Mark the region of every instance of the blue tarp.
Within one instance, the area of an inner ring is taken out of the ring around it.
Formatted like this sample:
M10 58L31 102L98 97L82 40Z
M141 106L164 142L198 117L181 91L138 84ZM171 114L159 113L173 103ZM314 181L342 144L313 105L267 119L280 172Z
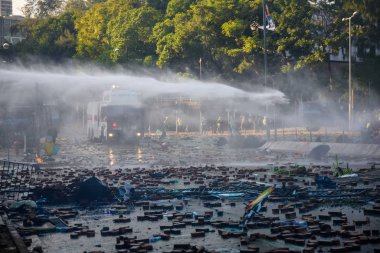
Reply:
M329 177L325 176L316 176L315 180L317 185L317 189L336 189L336 182L332 181Z

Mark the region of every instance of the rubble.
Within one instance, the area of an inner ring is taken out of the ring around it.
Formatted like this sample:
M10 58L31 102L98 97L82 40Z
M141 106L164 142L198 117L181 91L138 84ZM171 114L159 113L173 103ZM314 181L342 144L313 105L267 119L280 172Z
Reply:
M378 224L379 197L380 189L376 170L366 167L353 169L357 177L335 178L331 165L321 164L299 164L292 162L242 166L210 165L188 166L157 166L106 167L102 166L90 168L86 167L57 166L53 168L41 167L36 174L31 175L31 190L26 199L34 199L33 208L17 209L3 202L3 212L16 226L18 232L23 235L30 250L49 252L64 245L74 252L198 252L316 252L320 250L332 252L346 252L377 249L380 239ZM246 205L256 198L271 185L274 189L266 201L244 224L243 219ZM39 244L30 234L49 233L50 242L43 236L36 237L44 242Z

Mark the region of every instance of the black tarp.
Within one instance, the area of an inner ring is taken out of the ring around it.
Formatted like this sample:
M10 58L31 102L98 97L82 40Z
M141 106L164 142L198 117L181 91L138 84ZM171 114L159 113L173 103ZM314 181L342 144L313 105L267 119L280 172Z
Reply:
M326 157L328 152L329 152L330 148L330 146L329 145L321 144L323 145L319 145L312 149L309 153L309 158L316 160L320 160L325 157Z
M72 196L75 201L109 201L113 200L113 194L110 188L104 184L101 180L94 176L83 181L76 183L73 187L73 191Z

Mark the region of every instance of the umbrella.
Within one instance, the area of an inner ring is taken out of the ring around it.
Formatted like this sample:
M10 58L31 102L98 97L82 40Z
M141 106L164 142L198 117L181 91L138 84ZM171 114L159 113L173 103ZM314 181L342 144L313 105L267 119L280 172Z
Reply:
M253 216L259 212L262 206L270 194L273 192L274 188L275 187L270 187L264 191L255 199L246 205L245 209L245 213L242 220L245 225Z

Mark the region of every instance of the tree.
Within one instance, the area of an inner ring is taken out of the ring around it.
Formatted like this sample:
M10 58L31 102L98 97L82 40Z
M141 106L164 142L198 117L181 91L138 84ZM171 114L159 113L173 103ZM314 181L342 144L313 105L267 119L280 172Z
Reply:
M129 63L167 68L188 75L197 76L201 57L204 77L208 72L213 78L237 82L246 81L262 84L264 71L263 56L263 30L250 31L250 23L262 24L262 0L107 0L69 0L62 4L62 0L27 0L25 11L27 18L19 28L26 31L27 39L18 46L19 52L43 55L58 59L73 57L75 47L75 57L103 63ZM356 86L367 87L369 83L372 90L380 86L378 73L372 69L380 65L380 61L376 53L380 39L379 23L380 7L377 0L355 0L339 1L317 0L268 0L267 5L276 24L275 31L267 31L268 85L278 86L297 97L297 92L302 92L304 97L314 90L312 84L320 84L326 91L334 87L332 95L339 96L346 90L346 81L347 71L345 67L338 69L330 62L330 55L339 52L347 52L348 26L341 18L351 16L354 10L360 13L352 19L352 34L354 44L358 46L358 55L364 63L355 63L353 69L353 77ZM295 87L295 78L305 83L303 87Z
M192 4L196 3L196 0L170 0L167 6L166 11L166 18L172 18L178 13L184 13L189 9Z
M140 1L134 0L111 0L105 3L96 4L86 12L84 16L76 22L76 28L78 32L78 37L77 56L81 58L89 58L96 61L109 63L116 62L123 62L132 60L142 63L147 56L147 61L151 61L154 53L154 45L149 41L151 36L153 26L159 19L161 15L160 11L148 6Z
M91 8L79 19L75 23L75 28L78 33L78 40L76 50L76 55L80 58L86 58L91 59L97 61L109 61L109 54L111 49L109 45L109 39L106 32L108 23L113 9L110 5L116 3L114 2L110 3L102 3L96 4Z
M175 65L180 67L182 72L185 68L195 69L200 58L205 62L205 66L209 71L213 71L221 73L226 77L235 73L242 73L246 70L252 68L254 60L253 50L257 48L251 36L251 32L249 29L249 21L252 17L250 1L242 1L228 0L218 1L215 0L211 1L198 1L195 3L185 1L185 3L182 7L177 1L169 2L167 12L166 18L155 26L154 31L154 35L157 45L157 52L159 56L157 64L160 67L168 66L173 68L174 62L182 62Z
M66 12L57 16L49 17L42 19L27 19L18 27L26 32L26 39L19 44L17 46L19 53L24 54L33 54L48 57L55 60L59 60L65 58L69 58L73 56L75 52L76 42L76 32L74 28L74 24L75 16L71 12Z
M26 0L26 3L22 10L25 16L28 18L34 17L39 18L45 18L54 15L58 14L60 12L63 2L63 0L36 0L38 1L32 0Z
M91 6L89 3L89 1L81 0L68 0L67 2L66 0L63 10L65 12L72 12L77 14L78 16L85 12Z
M167 7L169 0L144 0L142 6L145 6L154 8L154 9L159 11L163 14L164 14L167 8Z
M363 1L353 0L344 2L342 10L340 14L343 17L350 17L355 10L359 13L351 20L352 41L357 47L357 55L362 62L353 62L352 70L353 84L355 91L354 99L355 107L366 106L378 106L378 98L373 99L375 93L379 95L380 89L380 75L379 71L373 71L380 68L380 56L376 52L380 46L380 6L378 1L374 0L367 0ZM348 48L348 25L345 21L343 32L345 39L342 46L347 52ZM341 86L346 87L346 81ZM348 73L344 76L347 77Z
M153 27L161 17L160 11L148 6L143 6L138 8L132 8L123 12L119 12L118 15L110 20L107 27L107 34L110 39L111 54L110 56L113 62L132 62L145 63L150 65L152 60L155 55L155 45L151 39Z

